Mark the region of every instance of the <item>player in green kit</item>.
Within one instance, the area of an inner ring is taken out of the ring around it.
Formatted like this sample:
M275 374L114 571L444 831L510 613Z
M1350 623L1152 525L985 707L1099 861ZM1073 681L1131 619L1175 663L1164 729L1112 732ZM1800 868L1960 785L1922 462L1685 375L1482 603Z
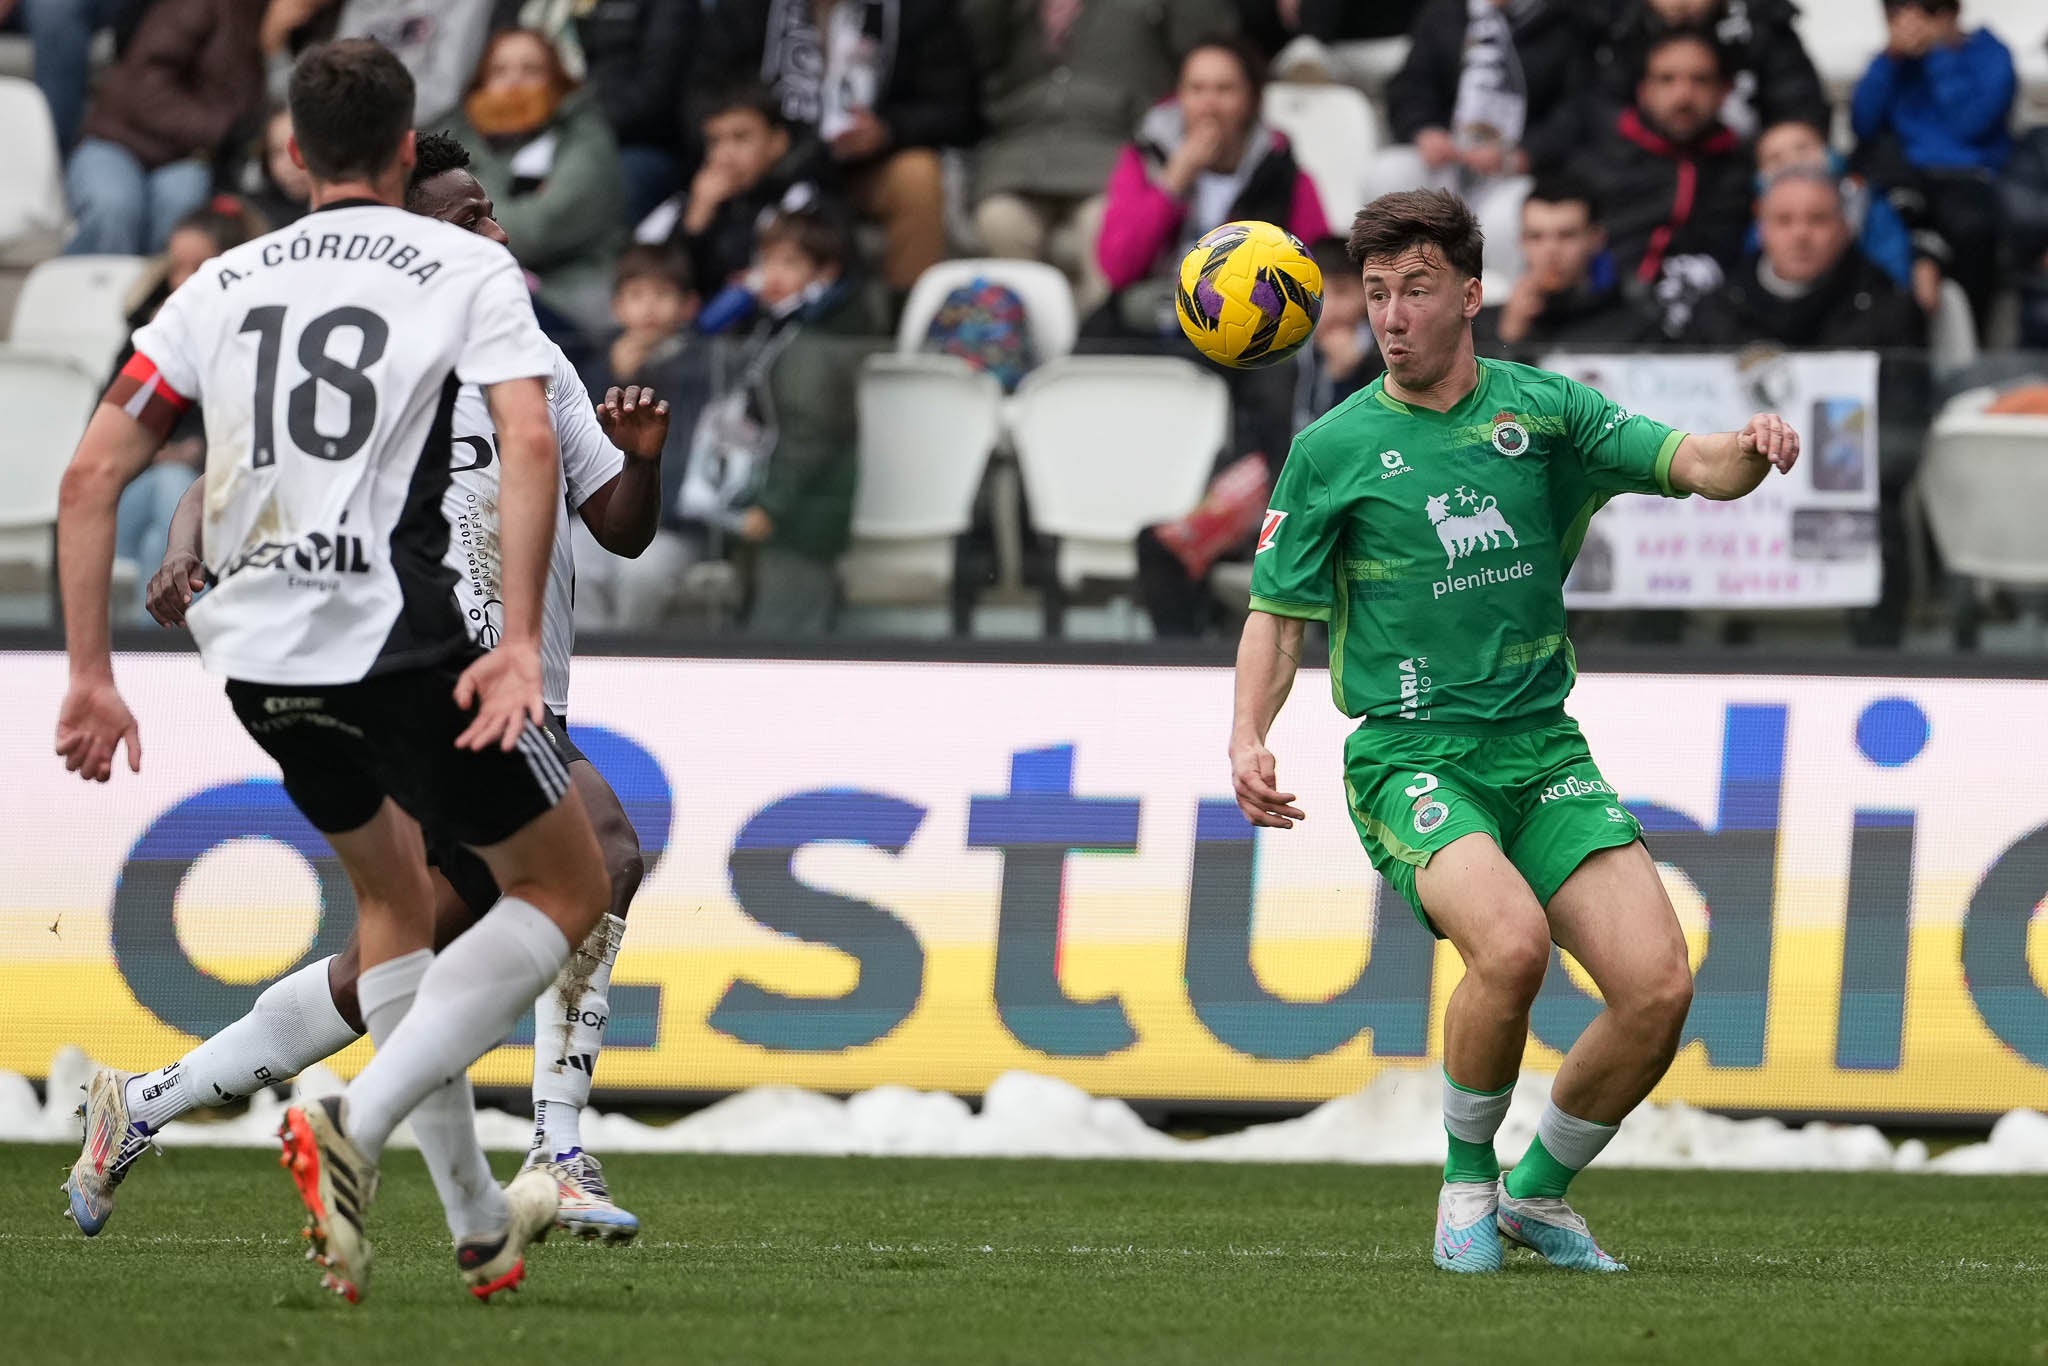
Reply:
M1575 676L1562 587L1594 511L1617 493L1738 499L1798 458L1798 435L1777 415L1756 415L1740 432L1690 436L1624 410L1559 374L1474 356L1471 325L1481 306L1482 235L1468 208L1448 192L1418 191L1384 196L1359 213L1349 243L1388 373L1299 434L1278 482L1256 551L1250 614L1238 653L1231 758L1236 797L1254 824L1285 829L1304 816L1278 782L1265 737L1296 676L1307 620L1328 622L1333 700L1360 724L1343 756L1351 816L1373 864L1462 956L1466 972L1446 1008L1444 1113L1449 1142L1433 1259L1450 1272L1497 1271L1506 1238L1573 1270L1620 1271L1564 1199L1567 1188L1669 1067L1692 999L1687 944L1636 822L1601 772L1564 706ZM1586 967L1607 1005L1565 1056L1535 1142L1505 1178L1493 1153L1553 940Z

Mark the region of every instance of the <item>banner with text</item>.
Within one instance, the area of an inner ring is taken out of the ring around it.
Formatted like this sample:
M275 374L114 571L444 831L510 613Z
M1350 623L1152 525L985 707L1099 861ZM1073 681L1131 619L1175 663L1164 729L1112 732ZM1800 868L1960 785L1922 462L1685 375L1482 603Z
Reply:
M1055 1074L1102 1095L1201 1101L1316 1102L1435 1056L1457 960L1372 873L1345 816L1339 752L1347 726L1307 677L1271 737L1283 782L1310 814L1297 830L1252 832L1233 804L1224 752L1232 676L1218 668L588 659L577 664L575 731L640 830L649 868L618 964L599 1088L702 1093L776 1082L844 1092L889 1082L975 1094L1008 1068ZM1582 679L1573 706L1608 777L1643 822L1694 946L1698 987L1682 1053L1658 1095L1710 1106L1789 1111L1983 1114L2048 1103L2048 769L2012 737L2048 733L2048 682L1601 675ZM193 658L131 655L117 669L145 736L145 772L92 787L65 773L48 744L66 673L61 655L4 657L18 722L0 743L15 794L0 832L0 1067L37 1076L66 1042L125 1068L162 1064L247 1010L266 982L345 943L354 911L346 880ZM1553 1066L1599 1008L1576 964L1558 963L1532 1016L1531 1065ZM480 1082L525 1085L531 1029L478 1064Z
M1877 357L1867 353L1666 356L1572 354L1550 356L1545 365L1599 389L1619 405L1685 431L1705 433L1730 430L1761 410L1782 414L1802 437L1802 459L1789 475L1769 477L1759 489L1737 502L1618 497L1595 516L1565 591L1571 608L1760 609L1868 606L1879 597Z

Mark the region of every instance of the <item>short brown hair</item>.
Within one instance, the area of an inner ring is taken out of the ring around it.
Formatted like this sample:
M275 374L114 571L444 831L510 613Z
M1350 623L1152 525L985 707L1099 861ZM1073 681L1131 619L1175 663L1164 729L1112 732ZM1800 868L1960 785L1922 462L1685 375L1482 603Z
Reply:
M614 293L630 282L641 279L655 279L667 282L684 296L695 292L695 285L688 260L681 253L659 245L635 244L624 250L617 259L614 280Z
M1479 278L1483 272L1484 238L1478 221L1464 201L1447 190L1413 190L1382 195L1357 213L1348 244L1348 255L1354 266L1362 269L1367 261L1394 257L1418 246L1434 246L1449 265L1469 278Z
M777 244L791 244L819 267L844 270L848 264L849 250L844 232L828 215L811 209L779 211L759 228L756 240L756 252Z
M296 138L308 172L314 179L328 182L379 176L392 164L413 121L415 92L413 77L390 51L367 39L343 39L314 46L300 56L290 78L288 103Z

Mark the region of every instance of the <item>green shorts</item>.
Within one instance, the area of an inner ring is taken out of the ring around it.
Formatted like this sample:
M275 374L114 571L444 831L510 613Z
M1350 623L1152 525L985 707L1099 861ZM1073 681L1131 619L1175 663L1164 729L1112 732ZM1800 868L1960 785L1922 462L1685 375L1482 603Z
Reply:
M1346 741L1345 772L1352 817L1374 867L1400 891L1431 931L1442 937L1423 910L1416 888L1416 874L1436 852L1462 836L1483 832L1496 842L1545 906L1582 861L1595 851L1628 844L1640 837L1640 826L1597 767L1575 721L1564 717L1525 732L1502 735L1449 734L1392 723L1362 726Z

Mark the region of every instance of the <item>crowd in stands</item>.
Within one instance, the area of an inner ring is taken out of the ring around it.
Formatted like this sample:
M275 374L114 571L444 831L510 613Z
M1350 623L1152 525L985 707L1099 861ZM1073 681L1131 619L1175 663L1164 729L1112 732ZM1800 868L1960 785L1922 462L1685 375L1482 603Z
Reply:
M675 403L664 535L638 564L586 565L588 610L600 621L647 625L674 609L682 582L724 583L756 630L780 635L829 629L855 488L857 358L834 339L887 333L918 277L948 256L990 256L1049 261L1071 282L1085 349L1161 349L1173 335L1174 270L1187 245L1220 223L1250 217L1286 225L1323 262L1328 289L1321 331L1296 365L1231 377L1235 432L1217 467L1256 449L1276 468L1292 431L1369 382L1381 367L1340 239L1357 204L1331 201L1261 111L1268 78L1357 80L1381 103L1389 139L1358 172L1369 194L1430 184L1465 195L1491 232L1482 352L1529 360L1556 346L1919 348L1956 285L1982 333L2004 307L2024 344L2048 349L2048 127L2022 128L2014 50L1961 0L1879 0L1887 41L1838 105L1802 44L1792 0L622 0L0 0L0 16L34 38L36 73L64 148L75 252L163 255L158 291L202 250L297 217L308 194L278 94L294 53L327 36L370 36L394 48L417 78L419 126L459 137L533 286L537 312L599 392L609 383L652 382ZM1162 633L1206 630L1201 591L1147 571L1143 591ZM110 27L118 56L87 96L89 42ZM152 526L169 474L134 495L133 525ZM1369 54L1406 35L1399 67L1374 74Z

